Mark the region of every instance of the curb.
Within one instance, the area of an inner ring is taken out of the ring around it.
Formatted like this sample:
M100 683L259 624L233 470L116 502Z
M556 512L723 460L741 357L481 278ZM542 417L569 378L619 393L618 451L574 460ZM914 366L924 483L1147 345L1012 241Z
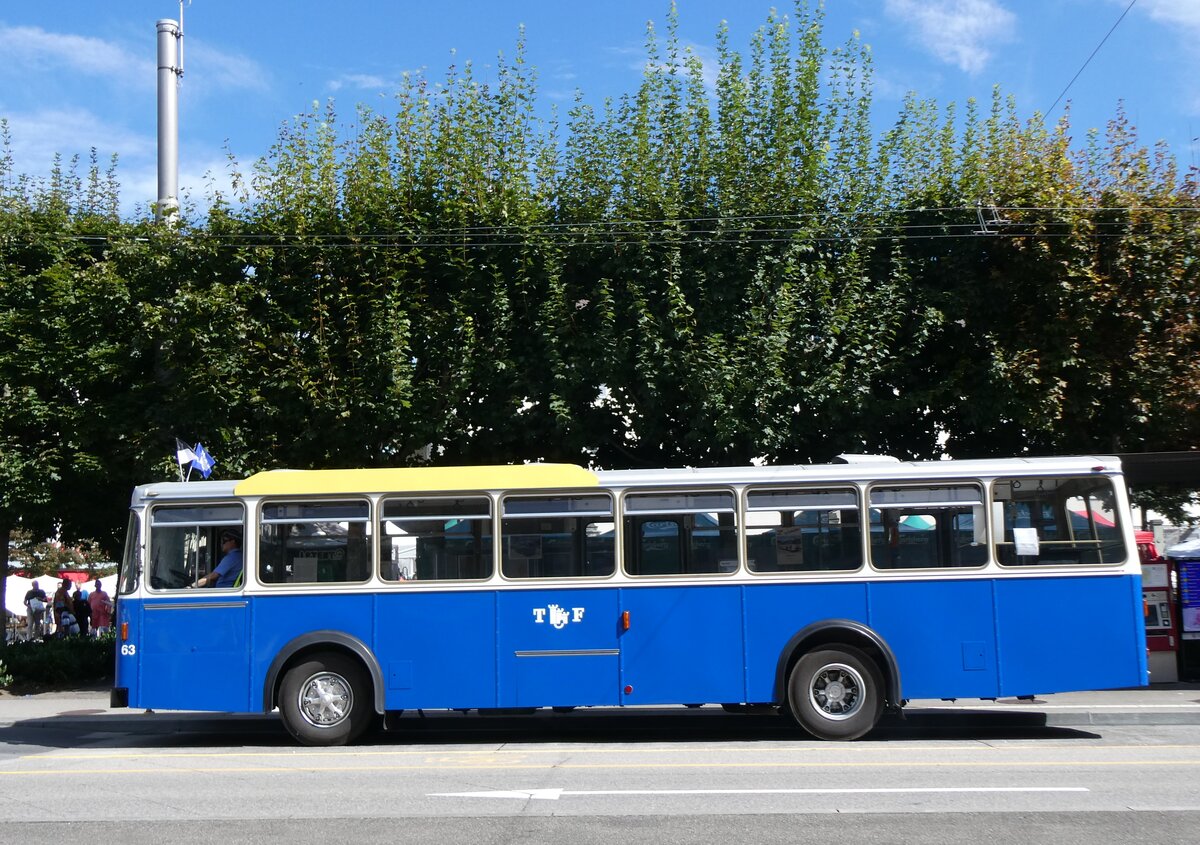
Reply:
M981 728L1009 728L1119 726L1177 726L1200 725L1200 710L1130 710L1104 711L1072 710L1060 711L1022 710L1016 711L915 709L892 715L886 715L880 722L881 726L923 730L976 727Z
M0 729L25 729L98 733L121 733L151 735L202 733L245 734L283 732L283 727L277 716L264 714L236 715L214 714L173 714L141 713L97 716L80 716L62 715L0 721Z
M1066 728L1120 726L1200 726L1200 709L1090 711L1081 709L1060 711L914 708L895 714L884 714L879 723L880 729L925 732L1010 729ZM22 719L0 719L0 730L18 729L91 733L124 733L134 735L164 735L205 733L228 734L282 734L287 733L277 714L141 713L36 716ZM536 716L519 716L512 719L530 720L529 726L539 723ZM464 723L456 718L445 720L445 726L460 726ZM748 717L712 713L710 717L739 719ZM475 724L482 724L474 717L465 717ZM483 716L488 721L506 717Z

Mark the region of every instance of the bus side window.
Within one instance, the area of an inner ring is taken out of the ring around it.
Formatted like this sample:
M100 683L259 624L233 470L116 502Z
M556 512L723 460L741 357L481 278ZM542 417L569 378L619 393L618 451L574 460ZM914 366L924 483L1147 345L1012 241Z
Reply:
M613 521L613 499L607 494L588 493L547 496L510 495L501 500L502 518L501 572L508 579L602 577L613 574L615 562L615 525Z
M632 532L627 527L626 564L630 575L652 575L677 574L683 571L681 538L684 528L678 519L648 517L627 518L626 525L634 527Z
M722 574L737 571L738 565L736 509L733 493L724 491L703 491L637 494L630 494L624 498L625 568L628 574L638 576L661 575Z
M983 491L978 484L942 484L938 485L900 485L876 486L870 489L871 519L871 562L876 569L902 569L983 566L987 561L987 547L977 542L974 523L976 513L982 513Z
M399 498L385 499L382 505L380 566L382 579L390 581L413 580L482 580L491 576L493 568L493 545L491 503L486 496Z
M369 578L371 549L368 502L355 500L331 502L269 502L263 505L259 538L259 579L264 583L281 584L361 582Z
M858 494L854 488L800 488L752 491L747 492L748 567L755 572L792 571L826 572L856 570L862 566L861 532L858 510Z

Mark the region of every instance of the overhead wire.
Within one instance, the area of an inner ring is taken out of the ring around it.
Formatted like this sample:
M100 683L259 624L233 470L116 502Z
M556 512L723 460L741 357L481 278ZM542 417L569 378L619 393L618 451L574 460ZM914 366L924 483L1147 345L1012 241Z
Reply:
M1076 81L1136 3L1138 0L1132 0L1089 56L1046 112L1048 117Z
M977 207L959 206L873 210L868 212L824 211L719 217L624 219L561 223L493 224L433 229L351 231L315 233L223 232L195 231L182 233L183 238L219 247L237 249L323 249L350 250L479 249L523 247L535 242L554 248L661 246L715 247L804 242L826 243L940 240L986 237L1050 239L1076 236L1069 228L1086 223L1092 227L1089 238L1121 237L1138 227L1137 214L1166 214L1176 218L1200 213L1200 206L1104 206L1084 208L1059 206L986 206L999 220L984 221ZM62 235L65 240L114 243L149 240L145 237L79 234ZM1013 220L1003 216L1025 214L1064 215L1070 219ZM961 216L959 220L912 221L913 215ZM1101 219L1108 214L1119 214L1119 219Z
M568 249L591 247L691 247L738 246L762 244L894 242L983 239L999 240L1010 239L1054 240L1075 237L1072 232L1029 231L978 232L974 225L964 226L960 232L917 233L893 233L824 235L805 232L802 241L797 238L798 232L782 231L771 237L709 238L701 240L678 237L670 239L656 238L639 238L592 240L565 240L549 242L546 246ZM262 242L253 244L228 242L213 242L212 246L242 250L350 251L359 250L412 250L421 249L476 250L530 246L528 239L503 241L425 242L328 242L312 243ZM1092 239L1109 239L1126 237L1128 233L1121 231L1110 232L1096 231L1086 235ZM93 237L92 241L104 241L108 239Z
M564 230L577 234L581 231L600 229L606 234L631 235L642 234L642 226L677 226L682 224L790 221L830 221L845 217L860 221L866 218L875 222L859 223L859 227L887 225L886 219L899 215L950 213L976 213L976 207L958 206L875 210L863 212L822 211L764 215L750 215L606 220L524 224L485 224L417 230L423 238L461 238L468 235L483 237L523 235L552 235ZM391 230L351 231L346 232L312 233L224 233L217 235L200 231L189 234L195 238L211 238L315 240L349 238L412 238L415 232ZM994 206L998 212L1059 212L1077 215L1110 212L1149 212L1178 213L1200 212L1200 207L1174 206L1116 206L1083 208L1059 206ZM955 224L935 223L931 224L902 224L901 228L938 227ZM957 224L965 226L978 226L973 218L970 223ZM1043 225L1054 221L1037 221Z
M799 238L814 242L914 240L1003 236L1033 238L1068 237L1073 233L1064 230L1086 222L1093 227L1092 237L1119 236L1137 223L1129 219L1129 213L1200 214L1199 207L1108 207L1084 209L1059 207L996 207L997 212L1069 213L1075 219L1008 221L994 229L967 214L976 210L966 207L910 210L853 216L845 213L742 216L738 218L687 218L644 221L623 220L580 223L464 227L436 230L311 233L216 233L197 231L183 237L217 246L244 249L419 249L423 248L472 249L527 246L534 240L556 247L643 246L670 245L714 246L794 242ZM939 214L958 213L966 219L898 223L892 218L922 212ZM81 241L109 242L126 240L120 236L78 234L64 237ZM791 225L729 227L710 225L736 220L744 224L788 221ZM1121 212L1121 219L1095 219L1097 214ZM809 220L809 225L794 225Z

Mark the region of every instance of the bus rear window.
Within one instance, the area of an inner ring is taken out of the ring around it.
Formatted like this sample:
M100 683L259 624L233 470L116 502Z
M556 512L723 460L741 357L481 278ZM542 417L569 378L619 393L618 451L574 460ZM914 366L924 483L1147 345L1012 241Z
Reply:
M992 486L997 558L1002 565L1075 565L1120 563L1126 559L1126 550L1112 483L1106 477L1089 476L1069 478L1026 477L998 479Z

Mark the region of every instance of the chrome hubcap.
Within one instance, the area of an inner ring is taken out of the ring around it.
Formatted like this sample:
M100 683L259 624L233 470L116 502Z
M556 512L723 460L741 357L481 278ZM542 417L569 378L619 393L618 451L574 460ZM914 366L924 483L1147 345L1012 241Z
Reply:
M852 667L845 664L837 663L824 666L813 675L809 691L810 700L816 710L828 719L835 720L842 720L850 718L862 707L864 682L860 674Z
M353 706L353 691L346 679L335 673L326 671L313 675L302 685L298 694L298 708L300 713L307 722L316 727L332 727L347 718Z

